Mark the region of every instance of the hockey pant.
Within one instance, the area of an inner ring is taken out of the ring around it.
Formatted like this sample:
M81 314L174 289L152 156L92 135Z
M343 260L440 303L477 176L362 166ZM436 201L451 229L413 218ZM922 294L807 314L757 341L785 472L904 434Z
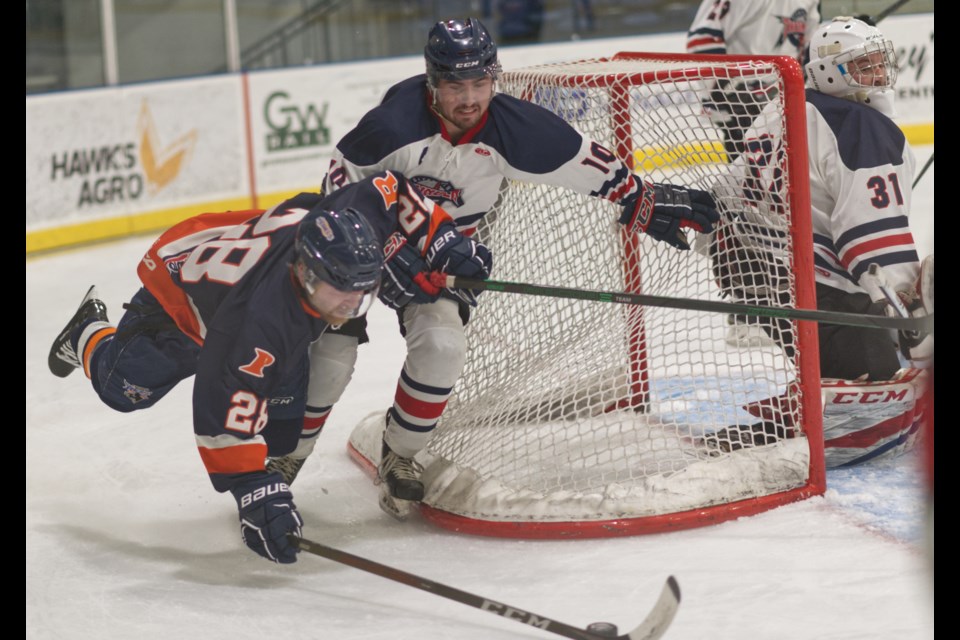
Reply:
M195 374L200 347L190 338L181 332L152 295L142 287L127 305L113 338L98 345L90 360L91 383L103 402L117 411L128 412L149 408L161 399L182 380Z
M901 367L897 345L891 332L885 329L878 329L820 323L818 327L818 335L821 377L849 380L855 380L866 375L868 380L875 381L891 380ZM821 310L864 314L877 313L872 307L874 303L866 293L848 293L817 283L816 287L817 307ZM784 351L786 356L792 358L795 354L791 323L782 319L758 318L756 322Z
M468 306L453 300L442 298L433 303L424 305L411 304L399 311L401 332L406 341L407 355L397 384L393 406L389 410L389 423L384 437L390 448L400 456L411 457L424 448L444 409L452 389L462 372L466 355L465 324L468 318ZM352 375L357 346L366 335L352 329L352 337L344 335L345 324L339 332L325 334L311 346L311 379L307 402L307 424L313 411L324 411L324 420L345 389Z
M195 375L201 347L179 329L152 294L142 287L128 303L114 335L97 346L90 359L91 382L97 394L106 405L120 412L131 412L152 407L181 381ZM269 405L267 430L275 433L263 435L270 445L270 455L285 455L296 447L299 428L290 429L291 422L300 426L303 422L309 369L305 357L302 372L296 379L291 379L276 395L284 400L283 404ZM293 439L280 435L294 433Z

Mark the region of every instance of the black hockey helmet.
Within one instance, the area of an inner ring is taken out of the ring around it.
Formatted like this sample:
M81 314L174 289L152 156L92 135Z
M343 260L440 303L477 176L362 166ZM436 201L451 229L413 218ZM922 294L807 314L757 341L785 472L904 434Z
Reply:
M464 20L449 20L437 22L430 30L424 52L428 82L435 88L439 80L467 80L487 75L497 80L501 70L497 54L497 47L485 26L476 18L468 18Z
M309 296L313 296L322 281L342 292L365 292L364 300L348 314L341 313L341 317L355 317L366 312L379 287L383 262L383 251L374 228L366 218L353 208L346 208L339 211L316 209L307 215L299 224L295 241L296 263L304 268L297 270L303 287Z

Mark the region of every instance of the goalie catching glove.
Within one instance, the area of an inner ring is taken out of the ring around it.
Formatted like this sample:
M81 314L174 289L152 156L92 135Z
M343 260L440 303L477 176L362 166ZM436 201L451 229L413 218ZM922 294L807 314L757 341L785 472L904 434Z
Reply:
M437 229L427 252L426 260L431 270L440 271L446 274L464 278L484 280L490 276L492 265L492 254L485 245L459 232L452 223L444 223ZM445 289L449 295L472 306L476 306L478 291L459 289Z
M708 192L669 184L658 184L638 180L639 190L625 199L622 203L624 208L619 220L632 233L644 232L657 240L665 242L681 250L689 250L683 229L688 228L707 233L712 232L720 218L714 199Z
M244 543L255 552L263 557L278 563L294 563L299 550L288 542L287 534L301 535L302 520L293 501L289 487L280 474L263 472L250 475L252 479L231 489L238 505L241 534Z
M885 314L892 317L917 317L934 314L934 259L932 253L922 261L919 274L914 284L894 289L888 282L882 267L875 263L869 265L867 272L861 276L860 283L874 302L872 312L878 314ZM899 330L898 335L898 346L903 357L916 363L923 363L933 356L933 335L922 331Z
M420 255L416 248L410 245L400 233L393 233L384 244L384 260L383 275L378 296L383 303L394 309L401 309L410 303L423 304L432 303L438 299L441 289L430 282L427 263Z
M930 315L934 313L934 257L932 253L922 261L920 273L914 286L904 291L897 291L898 296L912 317L917 317L923 315ZM910 331L900 330L898 334L900 350L904 357L917 363L924 362L932 358L933 354L933 335L920 331Z

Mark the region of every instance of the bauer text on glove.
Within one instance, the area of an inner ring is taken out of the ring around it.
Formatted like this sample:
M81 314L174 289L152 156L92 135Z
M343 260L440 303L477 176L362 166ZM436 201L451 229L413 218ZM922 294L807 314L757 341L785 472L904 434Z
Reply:
M303 522L293 501L289 486L283 480L279 473L258 472L251 475L251 479L234 487L231 491L237 501L242 539L248 547L260 555L275 562L284 563L295 563L298 549L289 543L287 534L291 533L300 536Z
M483 280L489 277L492 267L492 254L485 245L457 231L453 224L444 224L438 228L428 249L426 258L429 266L432 270L464 278ZM476 297L479 292L459 289L447 289L448 293L472 306L476 306Z

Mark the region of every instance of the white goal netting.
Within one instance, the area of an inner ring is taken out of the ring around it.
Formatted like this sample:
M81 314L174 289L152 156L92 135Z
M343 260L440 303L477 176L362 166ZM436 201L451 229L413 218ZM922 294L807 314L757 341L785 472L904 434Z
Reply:
M772 337L744 317L679 309L485 292L467 327L469 349L466 367L423 459L427 492L423 513L443 526L476 533L513 536L616 535L699 525L753 512L822 491L822 456L810 442L819 442L816 375L807 376L804 361L816 341L793 323L779 320ZM733 61L706 57L621 54L612 59L537 67L504 74L499 90L545 106L626 160L637 173L655 182L672 182L715 192L731 237L699 242L698 250L680 251L645 236L629 236L620 229L616 204L555 187L508 181L478 235L494 251L495 280L718 301L725 278L741 285L731 301L792 306L811 305L812 276L801 238L809 235L809 201L796 196L807 188L805 159L794 169L790 155L805 148L802 89L796 65L785 65L786 58ZM758 446L724 447L718 429L758 422L762 413L778 430ZM354 455L377 462L383 412L358 425L351 440ZM727 102L745 99L735 92L748 92L757 106L723 126L712 109L744 111L743 104L718 104L717 86L727 87ZM734 140L749 128L776 132L753 150ZM730 331L754 331L749 347L730 347ZM789 101L800 92L800 113ZM754 162L766 163L758 174Z

